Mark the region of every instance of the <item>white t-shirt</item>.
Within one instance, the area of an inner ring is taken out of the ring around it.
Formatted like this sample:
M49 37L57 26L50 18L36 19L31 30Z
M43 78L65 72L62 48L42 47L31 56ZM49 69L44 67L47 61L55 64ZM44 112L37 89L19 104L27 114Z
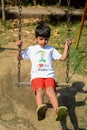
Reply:
M60 59L62 55L52 46L47 45L43 48L39 45L36 45L28 47L22 54L22 58L25 59L23 60L30 59L31 63L32 63L31 74L31 80L35 78L41 78L39 77L44 78L48 78L50 77L55 78L55 75L54 70L52 64L52 60L55 59L53 60L58 60Z

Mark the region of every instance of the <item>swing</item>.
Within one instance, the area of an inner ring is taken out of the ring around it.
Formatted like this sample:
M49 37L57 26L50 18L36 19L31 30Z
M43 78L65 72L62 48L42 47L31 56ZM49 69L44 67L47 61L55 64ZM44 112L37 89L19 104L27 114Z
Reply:
M66 61L66 82L60 82L62 83L56 82L56 84L57 86L62 87L68 87L72 86L70 82L69 84L69 48L71 47L68 47L68 55ZM27 82L21 82L20 76L21 72L21 63L19 58L18 61L18 82L15 84L19 87L25 87L29 86L27 87L31 86L31 83ZM71 0L67 0L68 7L67 10L67 38L71 37L70 36L70 32L69 34L70 30L70 26L69 28L70 20L70 4ZM21 15L22 9L21 4L21 0L18 0L19 4L19 38L18 36L19 40L20 42L21 40ZM21 46L18 46L18 50L20 56L21 53Z

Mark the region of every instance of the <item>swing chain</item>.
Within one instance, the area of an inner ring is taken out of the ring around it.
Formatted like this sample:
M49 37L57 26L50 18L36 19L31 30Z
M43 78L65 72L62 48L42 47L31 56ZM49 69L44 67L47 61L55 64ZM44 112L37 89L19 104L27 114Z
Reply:
M70 6L71 0L67 0L67 6L68 4L67 9L67 38L71 37L70 36L70 17L71 19L70 12Z
M21 26L22 20L21 22L22 17L21 13L22 11L21 0L19 0L19 40L21 40Z
M21 70L20 72L21 68L21 63L19 57L18 60L18 82L20 82L20 78ZM19 56L21 53L21 47L19 45L18 48Z
M67 38L70 38L70 6L71 0L67 0L67 6L68 4L67 9ZM66 63L66 83L69 83L69 55L70 45L68 48L68 51Z
M19 33L18 38L20 42L21 40L21 20L22 16L21 13L22 11L21 0L18 0L19 13ZM18 45L18 51L19 55L18 62L18 82L20 82L21 69L20 54L21 56L21 45Z

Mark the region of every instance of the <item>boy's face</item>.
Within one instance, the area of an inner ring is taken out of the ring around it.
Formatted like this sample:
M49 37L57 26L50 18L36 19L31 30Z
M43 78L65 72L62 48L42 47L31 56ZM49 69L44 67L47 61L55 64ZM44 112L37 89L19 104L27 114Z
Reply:
M36 38L38 45L39 45L44 48L47 43L48 43L49 39L50 38L47 38L39 36L39 37Z

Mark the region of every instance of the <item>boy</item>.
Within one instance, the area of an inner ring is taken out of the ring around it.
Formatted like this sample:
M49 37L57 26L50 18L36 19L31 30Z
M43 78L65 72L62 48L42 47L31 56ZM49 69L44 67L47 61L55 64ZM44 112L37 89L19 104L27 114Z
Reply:
M62 55L52 46L48 45L48 43L50 36L51 31L49 26L46 24L42 23L38 25L35 30L35 36L37 43L37 45L31 46L26 49L20 56L19 53L17 59L22 59L27 60L25 59L30 59L31 63L32 63L31 74L31 82L33 90L35 94L36 102L37 106L37 110L38 120L40 121L44 119L45 119L46 112L47 110L47 106L44 102L44 98L45 92L46 89L46 94L47 94L52 105L55 113L56 113L56 121L59 121L63 119L67 114L67 107L64 106L58 107L58 102L56 94L56 88L55 77L54 70L52 66L52 60L62 60L62 61L66 60L68 52L68 48L71 43L71 40L69 39L66 40L64 51ZM20 46L22 45L22 42L18 42L17 45Z

